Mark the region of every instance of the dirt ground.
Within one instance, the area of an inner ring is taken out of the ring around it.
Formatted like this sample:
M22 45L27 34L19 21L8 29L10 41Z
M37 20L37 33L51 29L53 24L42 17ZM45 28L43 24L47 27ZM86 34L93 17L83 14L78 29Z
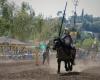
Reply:
M95 61L90 61L76 60L76 65L74 67L72 72L65 72L63 65L63 62L61 65L61 74L57 74L56 71L57 73L57 67L56 58L54 57L52 57L50 61L50 63L51 64L47 65L48 64L42 65L40 61L40 63L37 67L37 65L35 65L34 61L13 61L12 63L12 61L4 63L0 63L0 80L100 80L100 66L99 62Z

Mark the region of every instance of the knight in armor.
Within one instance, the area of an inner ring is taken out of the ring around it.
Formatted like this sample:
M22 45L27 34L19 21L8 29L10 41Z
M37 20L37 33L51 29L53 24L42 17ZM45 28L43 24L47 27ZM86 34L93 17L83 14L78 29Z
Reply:
M61 38L61 39L64 44L65 50L68 49L70 52L68 52L72 54L69 54L73 56L73 53L71 52L75 51L74 53L75 53L74 55L72 64L75 65L74 58L75 60L74 56L75 58L76 51L75 46L74 48L72 45L73 45L73 41L71 36L70 33L69 29L67 28L64 29L64 33Z
M72 48L73 41L71 37L70 32L68 28L65 28L64 33L61 38L62 41L67 48L67 49L71 50Z

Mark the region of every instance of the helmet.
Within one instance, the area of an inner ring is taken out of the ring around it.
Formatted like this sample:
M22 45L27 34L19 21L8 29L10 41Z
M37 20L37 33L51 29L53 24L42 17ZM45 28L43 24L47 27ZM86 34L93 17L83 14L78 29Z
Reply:
M66 26L64 29L65 30L69 30Z
M70 33L69 28L65 27L64 29L64 33L68 33L69 34Z

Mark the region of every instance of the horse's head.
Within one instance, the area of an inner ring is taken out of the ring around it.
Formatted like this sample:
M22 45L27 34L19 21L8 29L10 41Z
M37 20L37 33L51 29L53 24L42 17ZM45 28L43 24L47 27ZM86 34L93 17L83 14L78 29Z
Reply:
M53 48L54 50L58 49L61 45L61 39L59 38L55 38L53 41Z

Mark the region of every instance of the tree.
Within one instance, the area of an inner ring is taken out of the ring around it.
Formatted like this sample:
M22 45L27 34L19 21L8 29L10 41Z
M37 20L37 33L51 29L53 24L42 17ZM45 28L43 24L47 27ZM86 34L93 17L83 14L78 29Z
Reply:
M13 17L13 21L12 25L10 29L11 33L11 36L14 38L18 38L16 39L23 40L24 41L29 39L32 34L33 30L33 17L34 15L29 14L27 10L31 9L29 7L29 5L27 5L24 3L22 3L22 6L20 10L19 8L19 10L15 16Z

